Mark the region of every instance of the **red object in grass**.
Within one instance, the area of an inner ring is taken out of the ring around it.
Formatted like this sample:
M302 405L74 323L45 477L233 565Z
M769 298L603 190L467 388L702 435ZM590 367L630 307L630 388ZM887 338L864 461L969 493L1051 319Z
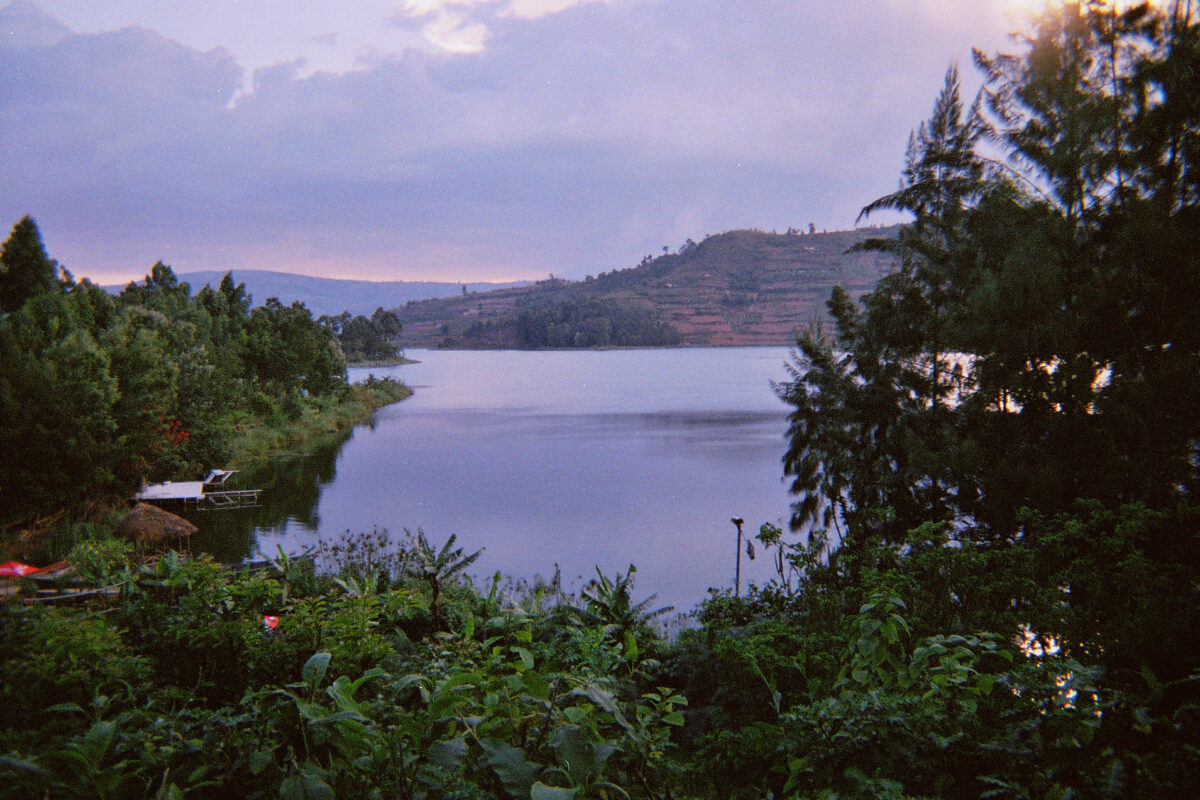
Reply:
M270 630L274 630L278 625L280 619L276 616L263 616L263 628Z
M38 568L14 561L11 561L0 564L0 577L22 577L37 570Z

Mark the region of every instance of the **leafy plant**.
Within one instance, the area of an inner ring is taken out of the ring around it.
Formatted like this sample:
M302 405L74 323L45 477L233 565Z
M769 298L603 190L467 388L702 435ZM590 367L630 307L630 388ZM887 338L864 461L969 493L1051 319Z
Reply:
M434 628L440 630L444 622L442 615L442 595L444 587L457 576L462 574L481 556L482 550L465 556L462 548L454 548L457 535L451 534L440 550L434 550L423 532L419 530L413 540L415 561L410 568L411 574L427 586L430 593L430 611Z

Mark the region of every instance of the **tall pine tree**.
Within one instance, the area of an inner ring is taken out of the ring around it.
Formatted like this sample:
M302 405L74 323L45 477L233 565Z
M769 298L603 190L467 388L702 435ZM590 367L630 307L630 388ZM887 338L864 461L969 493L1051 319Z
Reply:
M25 216L14 226L0 253L0 312L6 313L17 310L31 297L38 294L59 291L58 266L46 253L36 222L30 216Z

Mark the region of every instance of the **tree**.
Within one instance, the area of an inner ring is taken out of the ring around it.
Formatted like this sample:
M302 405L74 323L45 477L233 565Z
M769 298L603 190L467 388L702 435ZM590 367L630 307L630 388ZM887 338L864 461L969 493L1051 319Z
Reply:
M402 334L402 323L399 316L395 310L385 310L381 307L377 307L371 318L371 320L379 329L384 337L390 341L396 342Z
M11 312L21 307L27 299L37 294L57 292L61 289L58 277L59 265L47 256L37 224L30 216L24 216L14 226L0 253L0 313Z
M0 518L27 517L59 504L87 498L112 486L118 455L112 411L118 393L108 357L89 331L80 324L71 295L45 293L30 297L21 308L0 319L0 420L0 450L7 454L0 464Z
M316 321L335 335L348 362L378 361L394 359L398 350L395 340L399 335L402 326L396 313L378 308L370 319L362 315L352 316L348 311L336 316L323 315Z
M793 476L792 492L803 497L793 507L792 530L814 525L874 529L887 539L899 537L929 514L947 515L956 488L945 453L952 443L950 403L963 384L963 373L953 355L957 316L966 301L966 287L974 264L966 225L971 206L985 190L988 171L973 150L986 129L979 115L978 102L964 113L956 69L949 70L930 119L911 136L900 190L865 207L863 217L883 208L911 212L917 219L893 240L867 240L865 248L895 253L899 269L884 278L859 306L840 286L828 302L836 333L831 337L818 328L801 337L791 380L779 386L781 396L797 409L790 415L790 445L784 458L785 474Z
M1023 293L1004 285L1013 276L1040 274L1042 312L1012 337L1025 345L990 355L978 368L981 396L1010 394L1021 411L1015 415L990 415L992 450L1004 445L1037 452L1036 463L1003 463L1003 470L1021 469L1032 479L1012 494L1032 494L1044 510L1061 509L1083 492L1111 503L1140 500L1162 505L1196 493L1199 422L1193 399L1200 390L1196 300L1200 297L1200 263L1196 249L1197 193L1186 189L1185 173L1195 175L1196 149L1177 146L1196 139L1200 121L1194 94L1184 97L1188 71L1197 68L1197 26L1191 4L1174 4L1163 10L1142 4L1121 15L1111 4L1070 5L1038 21L1023 56L976 57L985 75L998 135L1026 189L1020 215L1008 215L1002 246L988 251L996 267L991 314L1020 316ZM982 207L979 229L999 216ZM977 337L972 351L986 353Z
M196 305L203 310L209 319L210 358L213 368L209 377L211 393L218 401L217 405L223 411L245 403L249 394L251 373L248 367L247 325L251 304L251 299L242 283L234 284L231 273L226 273L215 291L207 285L195 297Z
M802 498L795 507L793 528L817 522L817 512L893 541L922 518L954 518L1005 537L1016 534L1016 509L1025 504L1056 513L1085 495L1114 505L1139 499L1162 505L1200 490L1200 414L1192 400L1200 390L1200 303L1200 263L1195 246L1197 192L1187 189L1196 147L1143 147L1138 142L1195 142L1198 116L1194 100L1183 101L1178 88L1195 56L1196 25L1184 11L1141 8L1119 16L1106 7L1068 5L1038 21L1021 54L976 58L985 75L985 95L964 112L952 69L930 119L911 138L900 190L865 207L864 214L885 208L913 214L897 239L867 244L897 254L898 268L857 304L843 291L830 300L836 335L801 340L798 368L781 392L795 407L785 468ZM1007 156L1001 163L984 152L984 140Z
M963 115L951 73L929 121L913 133L900 189L866 207L902 210L914 217L895 240L870 244L897 254L897 270L857 302L841 289L829 300L834 335L815 329L802 336L790 380L779 388L793 407L785 467L797 494L792 526L832 526L841 533L838 549L806 576L794 616L803 620L831 596L846 606L880 587L920 599L908 619L923 636L991 630L1007 640L1023 625L1040 654L1002 677L1013 693L969 703L950 729L974 744L968 753L1006 756L970 769L1002 795L1078 793L1099 796L1173 796L1194 767L1197 673L1195 580L1200 557L1195 501L1200 482L1200 194L1195 160L1200 154L1200 29L1191 3L1119 11L1100 2L1059 7L1038 20L1016 53L975 57L986 78L983 97ZM828 740L872 745L844 771L845 745L828 752L827 774L805 755L792 781L817 779L812 791L882 779L898 793L950 795L898 772L913 746L930 740L920 714L948 683L911 701L871 689L871 673L850 671L851 691L797 710L799 753ZM849 662L877 656L873 623L854 626ZM1074 682L1089 711L1055 683Z
M282 305L277 298L268 298L265 304L252 310L246 329L249 361L258 379L283 387L294 386L314 394L327 392L345 384L345 358L329 330L315 321L304 304L298 301L288 306Z

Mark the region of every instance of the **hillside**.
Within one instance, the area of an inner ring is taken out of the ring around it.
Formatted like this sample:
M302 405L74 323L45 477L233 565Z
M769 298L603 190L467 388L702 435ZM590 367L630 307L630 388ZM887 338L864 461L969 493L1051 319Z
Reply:
M259 270L232 270L235 282L244 283L255 304L260 305L271 297L276 297L286 305L297 300L304 302L314 316L339 314L344 311L369 316L378 308L391 308L415 300L461 295L463 284L446 282L373 281L334 279ZM216 287L226 272L220 271L198 271L177 275L180 281L189 283L194 291L207 284ZM524 285L528 283L466 283L467 291L479 292Z
M741 230L712 236L697 244L689 242L679 252L645 260L640 265L573 282L551 279L528 286L409 303L397 310L404 327L404 342L406 347L515 348L645 345L777 345L791 343L798 331L822 313L833 285L842 284L856 296L866 292L890 269L891 259L875 253L847 253L849 247L866 238L894 236L895 227L808 234L780 234Z

